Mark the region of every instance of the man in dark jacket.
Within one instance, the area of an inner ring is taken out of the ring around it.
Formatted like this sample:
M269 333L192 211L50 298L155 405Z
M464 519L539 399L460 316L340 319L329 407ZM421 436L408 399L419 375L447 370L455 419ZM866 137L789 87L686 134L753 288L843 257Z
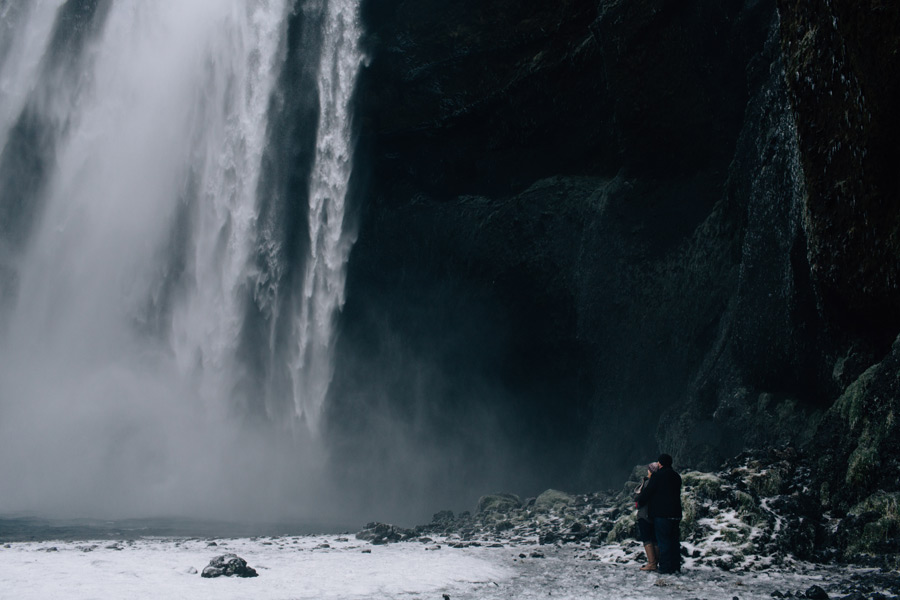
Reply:
M667 454L661 454L658 460L661 468L650 477L649 481L638 496L637 501L639 506L647 505L650 518L653 520L659 551L658 572L662 574L680 572L680 522L682 517L681 490L682 483L680 475L672 469L673 458Z

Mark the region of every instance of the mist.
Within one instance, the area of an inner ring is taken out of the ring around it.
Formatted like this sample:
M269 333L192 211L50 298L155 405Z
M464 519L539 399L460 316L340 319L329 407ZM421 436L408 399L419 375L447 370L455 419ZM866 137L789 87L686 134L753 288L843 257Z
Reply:
M0 50L3 115L0 121L0 285L0 444L0 513L74 517L188 516L250 522L335 519L341 513L328 480L318 420L331 372L329 332L342 299L343 267L353 234L342 235L341 206L350 169L349 122L346 104L361 55L353 49L354 4L218 1L143 3L71 0L1 7L0 18L11 35ZM321 104L322 123L305 123L315 141L312 185L283 203L310 202L312 217L285 223L259 219L264 155L270 135L268 120L289 51L288 28L301 28L324 23L323 47L293 57L325 75L324 85L295 91Z

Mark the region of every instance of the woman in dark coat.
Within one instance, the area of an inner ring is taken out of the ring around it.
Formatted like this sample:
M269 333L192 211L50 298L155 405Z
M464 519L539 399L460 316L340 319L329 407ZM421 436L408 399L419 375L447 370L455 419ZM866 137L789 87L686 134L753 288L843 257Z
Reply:
M648 562L640 568L644 571L656 571L658 564L658 548L652 519L650 518L647 504L641 507L637 505L637 497L648 483L652 475L659 470L659 465L656 461L648 465L647 475L643 477L642 482L635 490L635 503L638 508L637 518L638 536L639 540L643 543Z

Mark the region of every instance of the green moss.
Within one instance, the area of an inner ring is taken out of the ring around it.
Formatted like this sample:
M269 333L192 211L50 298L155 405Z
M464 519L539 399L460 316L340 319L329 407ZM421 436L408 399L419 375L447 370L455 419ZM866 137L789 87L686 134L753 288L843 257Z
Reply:
M734 497L739 513L746 517L750 517L750 521L755 525L766 521L761 512L757 500L751 495L737 489L734 493Z
M560 510L568 506L574 502L574 498L568 494L557 490L549 489L539 495L535 502L535 510L548 511L552 509Z
M722 534L725 540L735 545L748 543L750 540L751 531L749 527L743 526L736 527L738 528L729 527L722 530Z
M505 493L484 495L479 499L475 513L501 512L504 513L521 507L521 501L517 495Z
M682 539L687 539L697 529L698 509L698 505L693 496L682 494L682 520L680 524L680 530Z
M847 484L853 486L865 486L865 484L876 476L880 463L879 454L877 449L867 444L861 443L851 454L848 460L847 470L845 478Z
M619 518L615 523L612 529L607 536L607 542L611 543L624 541L628 539L632 539L636 536L637 520L635 513L628 513Z
M877 373L879 365L874 365L867 370L849 386L831 408L829 412L839 414L848 424L851 429L855 428L865 413L865 401L869 387Z
M865 524L849 545L848 550L853 553L878 554L888 551L897 552L897 542L900 537L900 493L877 492L851 508L849 514L856 516L875 513L878 517Z
M770 469L763 472L750 475L747 479L748 485L761 497L769 497L778 495L783 483L783 478L781 472L777 469Z
M724 482L718 477L710 473L705 473L693 471L689 471L682 474L682 480L683 488L688 491L693 496L699 499L724 499L727 493L723 488Z

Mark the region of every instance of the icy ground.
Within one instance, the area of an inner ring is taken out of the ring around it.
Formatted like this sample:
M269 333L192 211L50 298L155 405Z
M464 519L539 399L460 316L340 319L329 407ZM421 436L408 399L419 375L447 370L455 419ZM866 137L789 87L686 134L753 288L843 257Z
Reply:
M149 538L125 542L98 541L18 542L0 545L0 598L18 600L60 598L197 599L400 599L467 600L560 598L581 599L770 599L773 591L799 593L817 584L837 598L840 581L851 574L850 570L797 563L790 568L738 573L686 561L684 573L674 577L640 572L635 557L640 547L636 544L611 544L595 549L579 545L554 546L531 544L451 548L440 537L429 543L411 542L375 546L344 535L223 539ZM199 573L215 556L231 552L243 558L260 573L257 578L202 578Z

